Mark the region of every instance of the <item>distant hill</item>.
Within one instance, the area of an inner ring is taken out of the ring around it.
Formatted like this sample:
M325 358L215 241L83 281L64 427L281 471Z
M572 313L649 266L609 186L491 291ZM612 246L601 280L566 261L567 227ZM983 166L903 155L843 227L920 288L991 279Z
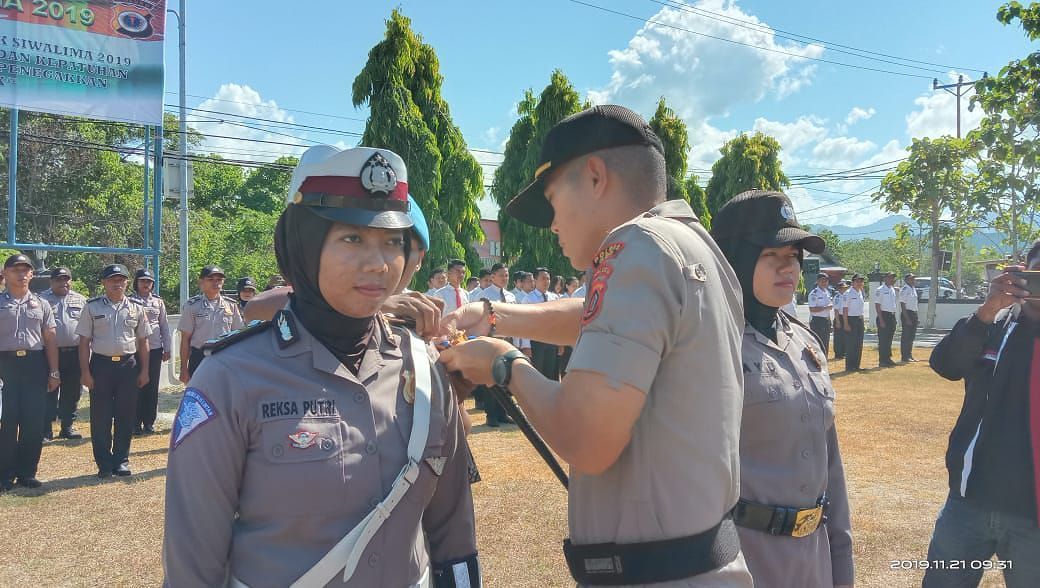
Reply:
M892 215L867 225L855 227L843 225L829 225L815 224L811 225L814 230L827 229L839 236L843 241L865 239L883 240L895 237L894 227L901 223L906 223L915 228L917 223L905 215ZM982 248L997 249L1009 254L1011 249L1001 243L1006 237L998 232L979 232L973 234L971 238L971 248L976 251Z

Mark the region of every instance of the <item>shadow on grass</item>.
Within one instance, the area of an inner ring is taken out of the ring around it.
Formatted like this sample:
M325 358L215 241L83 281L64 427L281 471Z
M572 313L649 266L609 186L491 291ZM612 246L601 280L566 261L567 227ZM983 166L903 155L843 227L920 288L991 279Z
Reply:
M847 371L842 371L830 374L831 380L839 379L856 374L871 374L880 372L884 370L893 369L892 367L882 367L867 368L862 368L859 370L853 372Z
M37 489L16 488L9 493L13 496L28 497L35 497L72 489L117 483L134 483L166 475L167 468L163 467L135 474L128 477L120 477L114 476L102 479L97 477L96 473L64 478L60 478L44 482L43 486Z
M131 457L137 457L149 455L167 454L169 450L168 447L163 447L141 451L131 451Z

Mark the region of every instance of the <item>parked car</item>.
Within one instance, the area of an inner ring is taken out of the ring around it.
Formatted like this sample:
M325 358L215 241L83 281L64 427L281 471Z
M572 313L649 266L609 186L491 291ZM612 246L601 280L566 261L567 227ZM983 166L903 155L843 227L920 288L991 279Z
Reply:
M939 299L949 300L957 298L956 290L952 282L948 278L939 277ZM916 277L915 286L920 300L928 300L931 288L931 277Z

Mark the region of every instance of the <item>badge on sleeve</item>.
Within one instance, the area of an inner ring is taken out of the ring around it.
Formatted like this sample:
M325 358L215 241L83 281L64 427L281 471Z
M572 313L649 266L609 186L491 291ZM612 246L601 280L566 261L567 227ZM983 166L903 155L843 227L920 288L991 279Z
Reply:
M581 322L584 327L597 317L601 310L607 290L608 280L614 270L610 261L618 256L625 246L623 242L615 242L604 246L594 258L593 266L595 271L589 283L588 291L585 298L585 307Z
M216 410L202 392L196 388L190 387L186 389L176 416L171 437L171 451L176 449L183 440L191 433L217 416Z

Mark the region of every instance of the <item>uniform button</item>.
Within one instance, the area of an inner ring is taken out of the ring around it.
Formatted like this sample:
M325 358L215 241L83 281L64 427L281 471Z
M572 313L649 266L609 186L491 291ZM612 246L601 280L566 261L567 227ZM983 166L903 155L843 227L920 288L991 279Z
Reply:
M367 454L372 455L377 452L377 444L373 441L369 441L366 445L365 450Z
M808 459L810 455L810 451L807 449L803 449L801 453L801 455L804 459Z
M354 401L359 404L363 403L365 398L364 394L360 392L357 392L354 397Z
M804 424L804 422L808 422L809 418L809 414L802 414L801 416L801 420Z
M793 385L796 390L801 390L802 386L801 382L796 380Z
M369 556L368 565L373 568L379 566L380 562L380 555L376 553Z

